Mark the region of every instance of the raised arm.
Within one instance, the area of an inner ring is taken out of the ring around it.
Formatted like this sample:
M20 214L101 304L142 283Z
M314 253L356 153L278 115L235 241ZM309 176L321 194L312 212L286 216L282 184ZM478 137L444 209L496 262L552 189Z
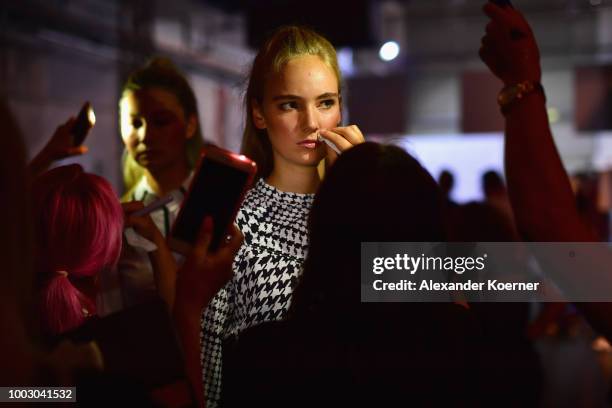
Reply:
M505 164L509 195L518 229L526 240L540 242L596 242L596 238L580 219L571 187L554 142L548 121L544 91L540 84L541 74L539 50L531 28L521 13L514 8L497 6L489 2L484 7L484 11L490 18L479 55L493 73L503 81L505 87L500 94L499 102L505 117ZM586 300L596 292L600 300L607 292L612 299L612 253L601 246L581 247L581 253L570 261L557 250L548 252L540 251L536 255L548 274L562 290L578 288ZM591 324L612 341L612 303L592 303L576 303Z
M575 200L569 181L554 143L548 120L545 96L540 84L541 78L540 57L538 47L530 26L519 11L510 7L501 7L489 2L484 7L484 11L491 19L486 28L486 34L483 38L480 56L494 74L503 81L505 88L501 93L505 122L505 166L509 194L519 231L528 241L596 241L595 237L581 222L575 204ZM521 87L527 90L521 92Z
M199 406L205 406L202 374L200 336L202 311L216 294L232 277L232 265L235 255L242 243L243 237L237 228L233 227L229 240L215 252L210 252L208 248L211 240L213 228L211 219L207 218L203 223L197 243L178 273L175 300L173 311L175 322L184 353L187 375L198 399Z

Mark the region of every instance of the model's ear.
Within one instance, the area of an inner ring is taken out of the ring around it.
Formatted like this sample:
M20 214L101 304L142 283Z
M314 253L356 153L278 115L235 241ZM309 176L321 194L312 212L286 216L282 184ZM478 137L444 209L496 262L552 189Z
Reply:
M262 130L267 128L267 127L260 104L254 99L253 98L251 105L253 121L256 128Z
M195 134L198 126L198 120L196 115L190 115L187 121L186 133L186 137L187 139L191 139Z

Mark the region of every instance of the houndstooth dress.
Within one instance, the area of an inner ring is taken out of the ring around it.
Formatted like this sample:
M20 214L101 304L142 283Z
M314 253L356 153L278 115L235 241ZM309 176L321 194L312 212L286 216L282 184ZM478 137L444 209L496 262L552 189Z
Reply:
M283 319L290 305L291 295L301 273L307 250L307 218L313 202L314 194L302 194L282 192L260 179L248 193L238 214L236 222L244 236L244 241L234 260L234 278L213 299L205 310L202 317L202 361L207 407L212 408L218 405L221 394L221 387L223 340L231 336L236 336L245 329L263 322Z

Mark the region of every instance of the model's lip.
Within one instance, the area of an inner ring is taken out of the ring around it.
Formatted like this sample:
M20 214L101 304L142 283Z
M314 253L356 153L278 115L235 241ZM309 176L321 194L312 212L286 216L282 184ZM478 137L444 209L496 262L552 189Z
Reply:
M299 145L303 145L318 144L316 145L323 143L317 140L319 139L313 138L315 139L306 139L302 141L297 143Z
M319 148L319 147L322 143L315 140L304 140L306 141L299 142L298 145L299 146L306 149L311 150L315 150Z

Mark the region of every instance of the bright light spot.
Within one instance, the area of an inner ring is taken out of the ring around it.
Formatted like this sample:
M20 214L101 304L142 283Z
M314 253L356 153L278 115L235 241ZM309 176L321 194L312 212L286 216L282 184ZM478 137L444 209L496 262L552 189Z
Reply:
M556 123L558 122L560 118L560 114L558 109L554 107L551 107L547 110L549 122L552 124Z
M93 126L94 126L96 122L96 117L94 111L92 107L90 107L88 111L88 119L92 127Z
M400 48L397 42L393 41L389 41L382 45L379 51L379 55L382 60L386 61L390 61L396 58L399 54Z
M353 50L350 48L341 48L337 50L337 58L340 69L343 74L349 76L355 74L355 69L353 55Z

